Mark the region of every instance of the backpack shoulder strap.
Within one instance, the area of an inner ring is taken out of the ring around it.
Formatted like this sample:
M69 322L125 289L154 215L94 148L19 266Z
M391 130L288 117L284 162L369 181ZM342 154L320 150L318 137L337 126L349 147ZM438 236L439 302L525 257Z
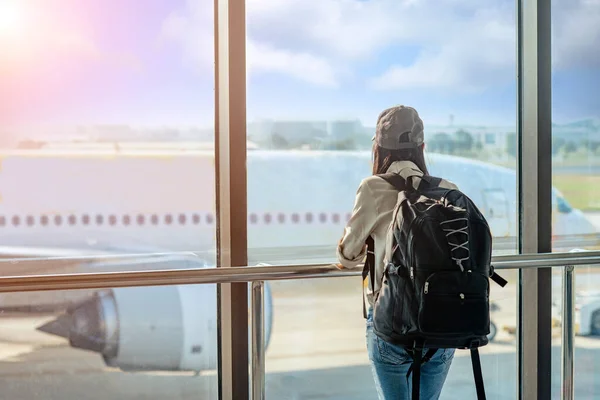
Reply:
M412 183L412 177L416 177L420 178L420 183L418 189L434 188L439 186L443 179L440 178L424 175L421 171L410 168L404 168L398 173L389 173L376 175L385 180L397 189L395 190L401 191L413 188ZM410 180L411 185L407 184Z
M363 267L362 276L362 283L368 276L371 284L371 289L373 294L375 292L374 287L375 265L375 256L374 239L370 235L366 241L367 249L367 253L365 263ZM364 298L364 292L363 294L363 315L366 320L367 316L366 307L366 302Z
M406 179L399 174L393 173L385 173L387 174L382 174L378 175L378 176L386 181L393 186L396 190L401 191L406 190Z
M503 287L505 287L508 282L503 278L497 274L492 265L492 269L491 273L490 278L491 279L500 286Z
M480 400L486 400L483 377L482 373L481 364L478 348L473 348L469 351L471 352L471 357L473 369L474 378L476 387L477 399Z
M412 400L419 400L420 392L420 388L421 366L431 360L432 357L434 356L438 349L428 349L427 353L422 357L422 346L418 346L406 349L411 356L413 361L408 370L406 376L408 384L411 373L413 375L412 380Z

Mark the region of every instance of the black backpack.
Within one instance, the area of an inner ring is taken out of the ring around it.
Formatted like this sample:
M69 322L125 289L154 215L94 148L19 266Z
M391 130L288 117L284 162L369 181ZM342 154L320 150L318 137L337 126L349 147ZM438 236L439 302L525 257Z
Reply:
M487 344L490 331L489 296L489 277L503 287L507 282L494 273L491 263L492 237L489 227L484 217L472 200L459 190L439 187L442 179L423 175L421 171L408 168L396 173L378 175L399 190L399 195L388 235L392 235L392 252L384 271L381 289L375 301L373 313L373 332L387 342L405 347L412 356L414 362L407 375L413 374L413 400L419 399L420 371L421 365L426 362L441 348L470 349L478 399L485 399L485 394L478 348ZM370 238L365 270L374 278L373 242ZM412 177L419 177L421 181L415 190ZM423 348L429 348L428 352L423 356Z

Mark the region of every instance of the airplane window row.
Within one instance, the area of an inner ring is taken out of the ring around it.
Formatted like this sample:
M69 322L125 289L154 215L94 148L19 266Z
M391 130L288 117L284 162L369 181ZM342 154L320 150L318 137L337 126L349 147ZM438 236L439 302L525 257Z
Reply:
M42 215L37 217L30 215L23 217L16 215L10 217L0 216L0 227L11 225L16 227L24 225L29 226L39 225L44 226L53 225L57 226L66 225L115 225L119 224L124 226L149 224L154 225L171 225L175 224L184 225L188 224L197 225L203 223L210 225L215 222L215 215L207 214L203 217L197 213L189 214L181 213L176 215L168 214L161 216L154 214L150 215L140 214L134 216L126 215L119 216L112 214L107 216L102 214L92 216L85 214L78 217L72 214L67 216L59 215ZM311 213L300 214L296 213L286 214L282 213L274 214L267 213L263 215L253 213L247 218L251 225L262 223L267 224L276 223L283 224L289 221L293 223L311 223L317 221L321 223L331 222L337 224L341 222L341 216L337 213L330 214L326 213L315 214ZM351 214L346 214L345 222L350 219Z

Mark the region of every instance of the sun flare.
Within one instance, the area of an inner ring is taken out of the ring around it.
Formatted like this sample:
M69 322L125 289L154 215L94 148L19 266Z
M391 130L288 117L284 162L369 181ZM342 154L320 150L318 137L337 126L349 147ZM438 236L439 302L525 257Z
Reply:
M0 0L0 36L5 35L17 35L23 30L24 26L23 16L24 12L18 1L6 0Z

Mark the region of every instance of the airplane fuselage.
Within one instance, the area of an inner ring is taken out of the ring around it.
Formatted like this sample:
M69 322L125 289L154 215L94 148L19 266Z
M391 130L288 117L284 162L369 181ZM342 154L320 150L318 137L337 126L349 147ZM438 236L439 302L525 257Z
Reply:
M206 254L207 262L213 263L216 244L215 185L214 154L212 150L134 150L98 150L56 149L7 152L1 155L0 176L0 245L74 249L91 254L98 252L148 252L193 251ZM248 246L257 261L268 261L270 253L287 249L333 248L340 236L352 208L355 194L360 181L371 173L370 152L314 151L249 151L247 164L248 232ZM448 178L474 200L488 220L495 238L516 237L516 176L512 170L458 157L430 154L428 160L431 174ZM579 224L555 222L555 234L581 227L581 232L592 229L582 220Z

